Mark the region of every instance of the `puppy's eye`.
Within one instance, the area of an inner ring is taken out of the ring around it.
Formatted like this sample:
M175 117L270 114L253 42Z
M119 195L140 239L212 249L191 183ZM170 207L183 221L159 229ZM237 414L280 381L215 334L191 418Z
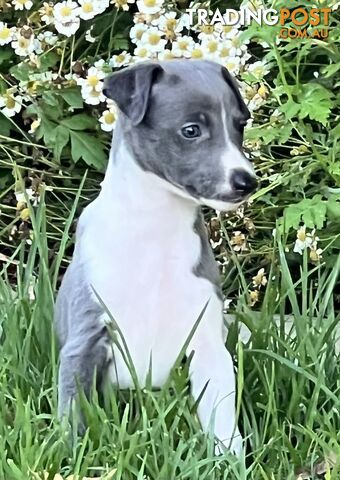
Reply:
M201 136L201 130L198 124L191 124L190 125L186 125L181 128L181 133L183 137L189 139L193 139Z

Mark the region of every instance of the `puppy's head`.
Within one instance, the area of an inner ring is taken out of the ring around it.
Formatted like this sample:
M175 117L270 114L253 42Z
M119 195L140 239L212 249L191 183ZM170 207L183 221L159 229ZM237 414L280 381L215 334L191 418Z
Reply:
M122 113L122 124L128 147L132 149L132 154L142 169L152 172L167 181L171 190L198 203L220 210L233 210L253 192L257 184L252 166L242 152L243 130L249 116L249 112L241 97L236 84L226 69L215 63L206 61L172 60L158 63L150 62L140 64L115 73L105 81L104 93L116 102Z

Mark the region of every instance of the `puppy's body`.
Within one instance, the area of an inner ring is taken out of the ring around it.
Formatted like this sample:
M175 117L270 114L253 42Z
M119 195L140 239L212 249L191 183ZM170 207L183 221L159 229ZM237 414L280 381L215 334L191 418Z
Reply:
M107 376L121 388L134 386L129 370L117 347L111 344L105 325L110 319L100 304L99 297L119 326L128 347L140 385L144 386L151 365L152 385L160 388L167 379L173 365L206 303L206 310L187 350L188 354L195 351L190 366L191 391L196 400L206 387L198 411L203 428L207 431L212 421L215 435L237 452L241 440L235 424L235 383L231 358L224 345L225 333L223 322L221 291L218 282L218 271L210 249L199 207L198 195L192 196L200 188L199 182L208 182L200 196L206 198L208 189L214 188L210 177L190 181L190 187L182 188L178 171L190 158L184 158L181 165L171 166L171 156L176 145L167 148L168 138L160 153L161 159L146 140L144 156L139 147L143 132L132 126L129 117L118 124L113 140L108 169L98 198L85 209L79 221L76 246L73 261L66 274L57 300L56 317L62 347L60 372L59 407L61 414L67 410L70 401L76 394L78 377L87 394L91 385L94 371L103 378ZM159 127L153 125L153 110L144 121L151 137ZM237 168L242 161L239 151L234 160ZM219 155L222 159L221 171L225 170L223 148ZM220 205L222 201L217 195L211 202ZM251 171L248 162L243 158L244 167ZM194 109L199 114L202 106L198 103ZM195 176L185 168L188 179ZM230 142L229 152L237 149ZM226 122L222 120L222 133ZM158 133L158 142L163 133Z

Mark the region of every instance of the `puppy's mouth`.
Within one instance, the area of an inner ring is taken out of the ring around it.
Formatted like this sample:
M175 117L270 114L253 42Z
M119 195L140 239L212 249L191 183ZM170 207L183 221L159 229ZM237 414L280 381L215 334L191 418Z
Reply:
M235 204L239 204L244 202L248 200L251 195L250 193L248 194L238 194L234 193L236 194L218 194L213 197L212 200L215 200L223 202Z

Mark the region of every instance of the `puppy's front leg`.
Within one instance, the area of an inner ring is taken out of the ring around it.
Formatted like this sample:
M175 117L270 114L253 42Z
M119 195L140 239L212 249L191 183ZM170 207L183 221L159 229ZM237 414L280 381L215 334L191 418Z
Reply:
M58 409L58 413L59 417L70 415L70 410L79 390L82 389L87 397L89 398L95 374L98 385L102 379L107 367L107 336L106 327L102 328L86 337L79 336L73 339L68 340L61 350L58 388L59 392ZM78 420L78 431L81 435L86 427L81 416Z
M220 316L220 329L216 329L216 320L209 316L209 307L197 332L191 342L188 352L195 351L190 366L191 392L195 400L200 399L198 406L198 415L204 432L212 431L219 440L236 455L241 454L242 444L242 438L236 425L235 406L235 378L232 359L224 344L222 330L222 316Z

